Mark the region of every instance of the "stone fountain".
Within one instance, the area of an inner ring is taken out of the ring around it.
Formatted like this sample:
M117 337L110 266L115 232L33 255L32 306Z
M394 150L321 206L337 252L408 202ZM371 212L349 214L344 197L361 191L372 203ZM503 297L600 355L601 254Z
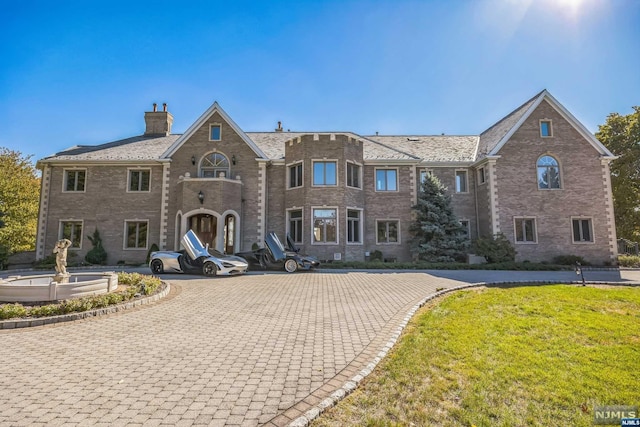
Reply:
M112 272L71 273L66 271L67 259L67 250L72 244L67 238L57 241L53 250L56 255L55 275L48 274L21 276L10 276L5 279L0 279L0 302L41 302L61 300L108 293L116 290L118 286L118 273Z

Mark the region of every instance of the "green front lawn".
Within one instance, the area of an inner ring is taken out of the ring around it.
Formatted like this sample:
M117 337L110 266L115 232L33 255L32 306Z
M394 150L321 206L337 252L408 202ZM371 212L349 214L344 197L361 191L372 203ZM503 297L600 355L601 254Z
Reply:
M640 405L640 288L601 288L555 285L480 289L452 294L424 308L417 314L392 352L352 395L314 421L313 426L365 425L372 426L592 426L594 405Z

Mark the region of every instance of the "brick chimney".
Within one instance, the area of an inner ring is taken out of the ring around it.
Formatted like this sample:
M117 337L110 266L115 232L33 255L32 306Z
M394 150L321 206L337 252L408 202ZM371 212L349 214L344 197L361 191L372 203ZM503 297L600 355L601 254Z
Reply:
M153 103L153 112L145 112L145 119L146 127L144 135L147 136L167 136L171 134L171 128L173 121L173 116L167 110L167 104L163 103L163 111L157 111L157 104Z

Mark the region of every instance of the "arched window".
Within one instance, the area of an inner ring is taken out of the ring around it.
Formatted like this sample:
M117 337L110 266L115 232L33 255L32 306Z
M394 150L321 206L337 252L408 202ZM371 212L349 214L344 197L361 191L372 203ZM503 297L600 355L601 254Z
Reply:
M560 170L558 161L553 156L546 155L539 158L537 164L537 171L538 185L539 189L557 189L561 188Z
M206 155L200 162L200 170L199 177L213 177L217 178L222 177L229 177L229 161L226 156L220 153L215 152Z

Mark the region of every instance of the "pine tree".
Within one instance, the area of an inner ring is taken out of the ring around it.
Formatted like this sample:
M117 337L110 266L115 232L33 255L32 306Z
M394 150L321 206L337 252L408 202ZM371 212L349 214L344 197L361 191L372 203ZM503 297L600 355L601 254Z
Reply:
M467 231L460 223L454 213L451 204L451 198L446 193L446 189L434 175L427 174L421 186L421 190L418 195L417 204L411 208L416 212L416 219L410 228L413 235L411 242L411 249L414 256L420 260L435 262L445 262L464 261L469 247L469 242Z

